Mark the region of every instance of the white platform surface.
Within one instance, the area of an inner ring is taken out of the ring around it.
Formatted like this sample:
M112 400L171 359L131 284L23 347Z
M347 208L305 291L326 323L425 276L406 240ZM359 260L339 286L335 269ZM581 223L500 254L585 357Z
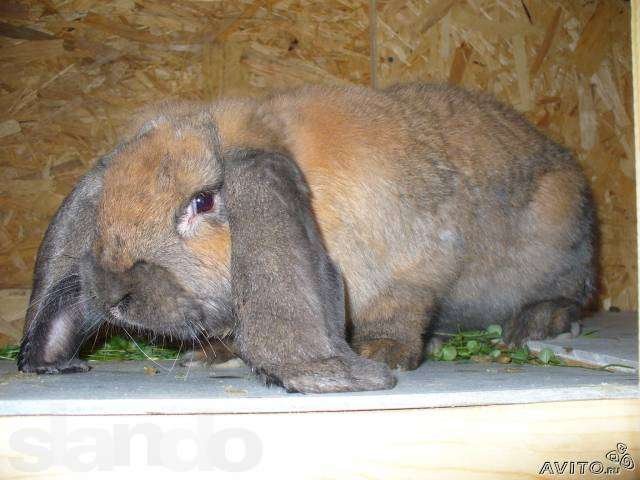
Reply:
M92 362L93 369L87 373L42 376L20 374L12 361L0 361L0 415L203 414L373 410L525 403L552 401L624 398L640 398L637 368L613 372L581 368L488 363L487 364L427 361L413 372L396 372L398 383L394 389L385 391L314 395L291 394L276 386L264 387L239 360L232 360L235 365L187 368L166 361L156 365L148 361L112 362ZM626 360L637 367L638 349L636 313L608 313L587 320L585 329L598 328L598 335L551 343L558 348L587 355L601 355L604 363L621 363ZM144 366L156 368L158 373L150 376Z
M221 369L195 368L172 367L172 362L162 362L165 369L152 376L145 373L144 367L149 362L121 362L95 363L92 371L87 373L47 376L25 375L18 373L13 363L4 360L0 365L0 415L187 414L329 411L391 409L522 403L549 401L621 398L640 398L637 375L632 373L596 371L579 368L436 362L427 362L414 372L398 372L398 385L389 391L314 395L291 394L278 387L264 387L244 368Z
M560 338L551 340L535 341L529 341L528 345L531 350L537 352L544 348L549 348L558 356L566 360L571 360L595 366L617 365L621 367L630 367L638 371L638 321L637 312L621 312L617 313L601 313L582 321L582 332L596 332L592 335L582 335L575 338Z

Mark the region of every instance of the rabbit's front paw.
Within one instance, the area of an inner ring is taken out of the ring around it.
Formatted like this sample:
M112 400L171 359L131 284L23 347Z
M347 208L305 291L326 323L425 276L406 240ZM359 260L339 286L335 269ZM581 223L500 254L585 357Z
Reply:
M379 390L394 388L396 379L386 365L359 357L340 357L336 356L324 359L293 365L287 365L261 370L268 381L282 385L288 392L313 393L322 393Z
M49 374L81 373L91 370L91 366L86 361L75 358L59 363L48 363L38 364L38 365L27 362L20 365L20 370L26 373Z

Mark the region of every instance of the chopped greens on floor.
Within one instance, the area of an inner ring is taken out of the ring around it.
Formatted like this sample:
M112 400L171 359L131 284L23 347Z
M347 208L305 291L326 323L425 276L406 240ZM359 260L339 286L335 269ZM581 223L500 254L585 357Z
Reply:
M489 362L546 365L566 365L563 361L556 356L550 348L543 348L537 355L533 354L526 345L521 347L509 348L502 340L502 326L493 324L488 326L485 330L478 330L460 331L454 334L438 333L439 337L449 337L440 347L435 349L428 357L439 361L470 360L476 362Z
M87 353L81 355L82 358L92 361L116 361L139 360L175 360L179 355L179 350L174 348L157 346L141 340L134 340L117 335L108 339L99 347L91 350ZM9 360L16 360L19 350L19 346L15 345L12 345L0 348L0 359Z

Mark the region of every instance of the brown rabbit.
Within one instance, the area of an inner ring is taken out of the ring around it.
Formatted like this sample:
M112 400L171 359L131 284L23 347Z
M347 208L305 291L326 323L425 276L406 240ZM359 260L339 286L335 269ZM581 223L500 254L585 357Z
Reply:
M294 391L319 392L391 388L396 382L388 367L416 368L422 360L423 335L433 321L444 327L483 327L490 323L502 323L507 341L517 342L566 332L594 291L594 219L589 190L581 170L569 152L540 133L520 115L488 97L447 86L415 84L375 91L358 87L305 87L259 99L227 99L208 105L166 105L129 140L98 162L66 199L47 232L38 257L32 300L18 364L21 370L49 373L87 370L76 354L83 340L102 320L190 338L219 336L232 330L239 355L269 380ZM344 338L348 327L353 351Z

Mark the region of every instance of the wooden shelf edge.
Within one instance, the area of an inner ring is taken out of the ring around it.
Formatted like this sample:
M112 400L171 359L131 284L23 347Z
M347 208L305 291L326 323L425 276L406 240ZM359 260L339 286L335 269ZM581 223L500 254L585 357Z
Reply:
M50 462L73 463L81 450L85 452L87 465L95 467L94 474L111 478L116 472L123 478L132 478L144 470L147 458L158 462L153 478L175 478L181 468L191 478L332 478L368 478L519 479L551 477L540 473L547 462L574 465L575 475L565 475L561 478L603 478L603 474L579 473L579 462L601 462L606 468L613 465L604 455L623 443L636 466L633 470L621 468L616 478L640 478L640 398L630 399L578 401L509 405L353 412L320 412L285 414L165 415L126 416L0 417L0 479L26 478L20 462L28 462L28 452L35 452L46 468L31 473L38 478L87 479L85 474ZM114 465L118 459L134 458L135 464ZM91 448L99 452L98 460Z

